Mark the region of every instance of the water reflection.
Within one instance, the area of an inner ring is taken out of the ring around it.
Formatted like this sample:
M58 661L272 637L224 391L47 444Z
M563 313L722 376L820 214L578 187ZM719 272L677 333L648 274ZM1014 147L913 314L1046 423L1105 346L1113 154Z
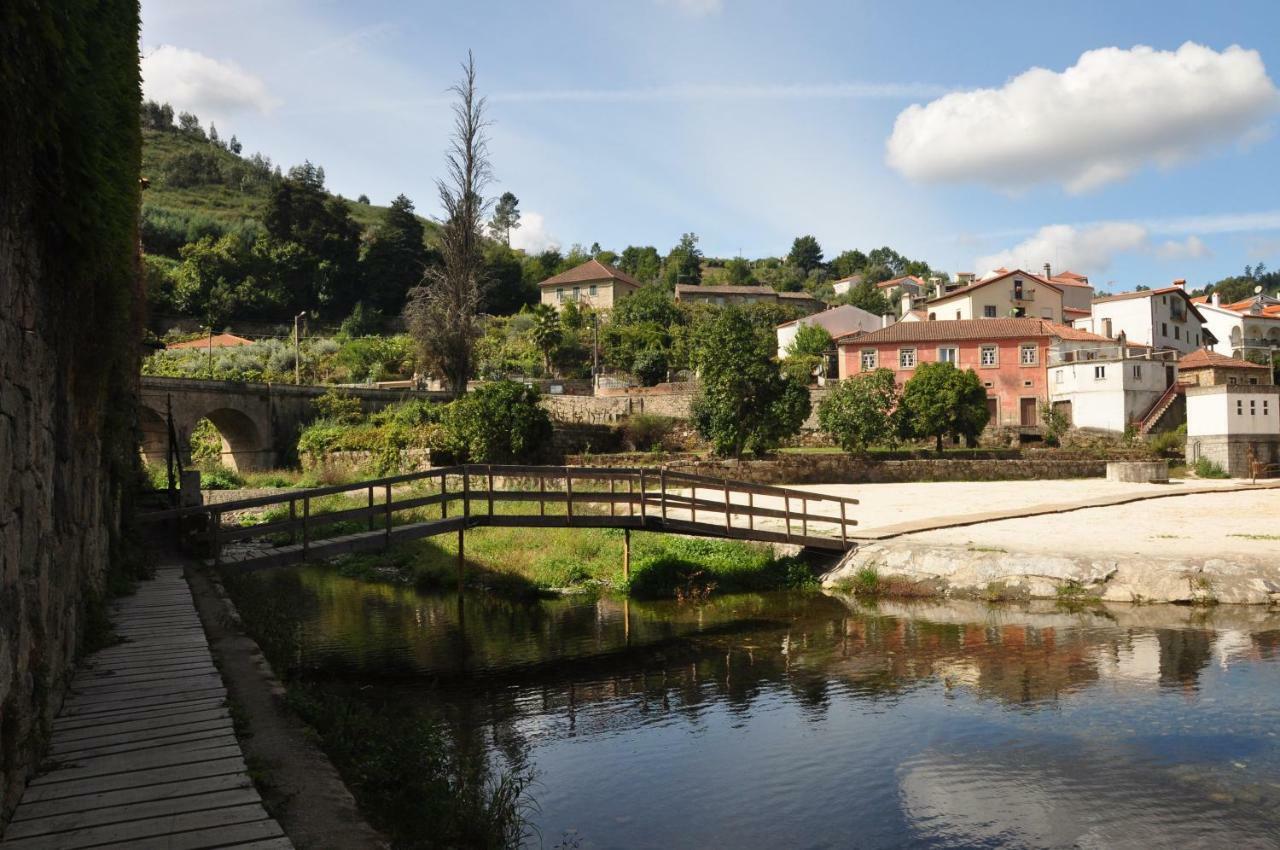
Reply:
M264 591L292 599L298 622L295 663L306 676L360 682L368 699L393 700L445 720L461 748L537 772L538 823L548 847L567 834L581 847L826 846L1280 846L1280 659L1280 616L1265 610L1145 607L1069 612L1047 605L995 608L975 603L864 606L851 599L809 594L726 596L701 606L585 598L522 603L483 597L423 596L404 588L363 584L316 568L263 574Z

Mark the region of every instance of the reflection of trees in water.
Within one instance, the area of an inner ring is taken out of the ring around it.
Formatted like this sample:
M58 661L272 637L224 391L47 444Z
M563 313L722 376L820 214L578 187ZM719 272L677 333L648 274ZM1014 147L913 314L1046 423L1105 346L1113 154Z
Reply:
M1197 687L1200 674L1210 661L1212 649L1213 632L1185 629L1157 629L1155 633L1159 647L1159 661L1160 681L1161 685L1173 685L1189 688Z

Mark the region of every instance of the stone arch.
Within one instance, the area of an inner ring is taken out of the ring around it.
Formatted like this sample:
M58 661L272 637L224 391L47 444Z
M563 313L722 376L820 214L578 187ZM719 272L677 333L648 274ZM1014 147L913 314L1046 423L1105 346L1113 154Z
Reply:
M202 418L208 419L218 431L222 441L221 463L228 468L240 472L272 467L273 453L258 426L250 416L234 408L224 407L207 412Z
M1241 347L1243 334L1240 327L1236 326L1231 329L1230 334L1230 343L1233 348Z
M139 405L139 421L141 452L146 463L156 465L163 465L167 463L168 443L168 431L165 417L152 408L144 405Z

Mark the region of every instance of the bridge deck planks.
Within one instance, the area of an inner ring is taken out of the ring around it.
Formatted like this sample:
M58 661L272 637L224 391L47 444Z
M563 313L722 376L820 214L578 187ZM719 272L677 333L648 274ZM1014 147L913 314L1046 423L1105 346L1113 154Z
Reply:
M242 848L292 848L277 822L269 815L249 777L226 704L226 692L214 664L185 579L178 567L163 567L133 595L114 604L116 631L125 641L93 655L76 676L54 729L46 768L29 785L0 845L5 850L40 850L44 848L116 847L186 850L234 846Z

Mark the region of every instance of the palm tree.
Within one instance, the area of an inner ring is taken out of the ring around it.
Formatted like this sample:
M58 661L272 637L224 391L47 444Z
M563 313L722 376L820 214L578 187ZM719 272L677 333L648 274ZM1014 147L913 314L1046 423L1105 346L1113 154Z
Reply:
M544 358L544 364L547 375L552 376L551 357L562 341L562 331L560 318L555 309L546 304L538 304L532 308L533 320L533 339Z

